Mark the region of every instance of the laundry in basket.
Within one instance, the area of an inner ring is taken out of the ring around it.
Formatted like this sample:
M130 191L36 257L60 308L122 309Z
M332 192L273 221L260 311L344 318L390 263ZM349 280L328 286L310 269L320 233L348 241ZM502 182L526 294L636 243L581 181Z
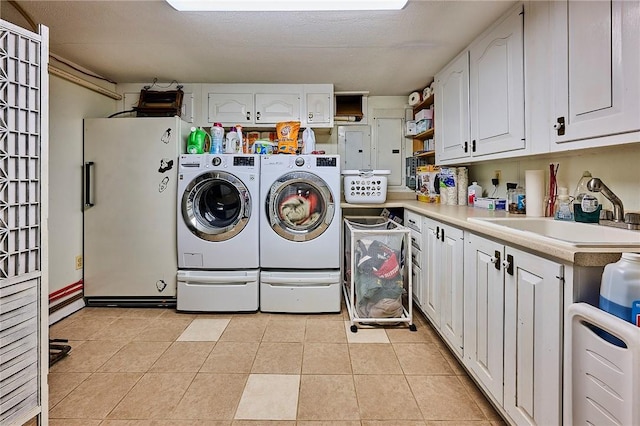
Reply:
M401 234L389 234L384 232L388 224L372 225L350 223L354 229L362 229L372 231L371 233L355 234L353 243L354 251L354 266L352 270L355 287L356 310L359 316L367 318L389 318L400 317L403 313L402 296L404 292L403 282L404 264L404 255L403 238ZM375 226L379 227L380 232L376 233Z

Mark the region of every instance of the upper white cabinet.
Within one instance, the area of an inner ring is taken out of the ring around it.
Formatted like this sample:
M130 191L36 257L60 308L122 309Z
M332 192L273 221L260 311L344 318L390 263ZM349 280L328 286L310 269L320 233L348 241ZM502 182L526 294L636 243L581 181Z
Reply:
M304 100L306 108L306 114L304 118L309 126L318 127L322 125L329 126L333 126L333 89L332 85L322 84L309 84L304 86Z
M437 164L447 160L464 158L469 156L469 62L469 54L466 50L435 76L435 126L438 130L435 135L436 155Z
M207 93L207 123L211 123L219 122L225 124L233 123L236 124L253 124L255 111L253 93L249 92L241 93L238 89L230 88L226 88L222 85L218 85L221 87L213 87L209 88L210 92Z
M469 48L470 59L469 80L471 139L470 152L472 156L478 156L522 149L525 147L524 130L524 89L523 8L519 6L510 13L499 23L475 41Z
M333 123L332 103L333 97L333 86L329 84L301 85L275 84L212 84L203 86L205 109L207 113L207 123L221 122L225 126L232 126L236 124L241 124L248 127L273 127L276 123L286 121L300 121L303 127L331 127Z
M259 124L263 123L270 124L286 121L301 121L301 99L300 92L294 93L282 93L255 93L255 123Z
M560 1L552 3L553 35L554 114L551 118L555 143L551 144L551 150L563 150L607 145L639 141L640 133L640 3L636 1Z
M480 36L460 55L436 75L436 139L436 162L446 164L460 160L525 149L524 124L524 89L523 6L519 5L504 16Z

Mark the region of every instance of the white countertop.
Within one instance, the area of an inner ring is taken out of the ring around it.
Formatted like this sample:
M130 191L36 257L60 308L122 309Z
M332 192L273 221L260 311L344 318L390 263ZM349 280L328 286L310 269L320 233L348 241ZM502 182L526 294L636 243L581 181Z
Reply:
M421 202L414 199L388 199L384 204L351 204L343 201L340 206L344 209L385 208L404 208L459 228L502 241L511 246L516 246L546 257L557 259L580 266L603 266L618 260L622 252L640 252L640 241L637 249L626 247L575 247L561 242L555 243L544 237L537 238L534 236L524 237L518 233L488 227L478 223L466 220L470 218L505 217L524 216L509 214L503 210L493 211L465 206L454 206Z

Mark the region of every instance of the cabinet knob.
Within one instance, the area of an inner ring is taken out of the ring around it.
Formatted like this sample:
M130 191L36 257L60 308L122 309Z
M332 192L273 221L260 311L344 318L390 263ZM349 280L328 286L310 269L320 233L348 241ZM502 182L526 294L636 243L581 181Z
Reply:
M490 263L495 264L499 261L499 259L495 257L491 256L493 257L490 257Z
M309 113L308 115L308 119L311 120L313 119L313 113Z
M502 262L502 266L505 268L509 268L510 264L511 263L507 260L503 260Z
M246 120L250 121L251 119L251 113L248 111L247 110L246 116Z
M256 114L256 121L260 120L261 116L261 113L258 111Z

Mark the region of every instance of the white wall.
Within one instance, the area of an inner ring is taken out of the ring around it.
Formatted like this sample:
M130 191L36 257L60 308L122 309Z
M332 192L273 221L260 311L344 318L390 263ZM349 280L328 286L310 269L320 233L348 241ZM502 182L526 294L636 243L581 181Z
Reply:
M558 186L565 186L569 188L569 194L572 195L584 170L590 171L593 176L601 179L622 201L626 211L640 211L640 143L622 146L616 146L598 150L567 153L562 155L504 160L500 160L469 166L469 181L477 180L484 190L486 195L492 195L493 187L490 182L495 170L501 170L502 178L499 184L497 196L506 196L506 182L517 182L524 187L524 180L525 170L532 169L540 169L545 170L548 186L549 163L558 163Z
M49 290L50 294L75 282L82 278L82 270L75 269L75 257L82 254L82 191L83 139L83 117L104 117L116 111L116 101L107 97L57 77L50 75L50 92L49 96L50 116L49 155L50 159L49 170Z

